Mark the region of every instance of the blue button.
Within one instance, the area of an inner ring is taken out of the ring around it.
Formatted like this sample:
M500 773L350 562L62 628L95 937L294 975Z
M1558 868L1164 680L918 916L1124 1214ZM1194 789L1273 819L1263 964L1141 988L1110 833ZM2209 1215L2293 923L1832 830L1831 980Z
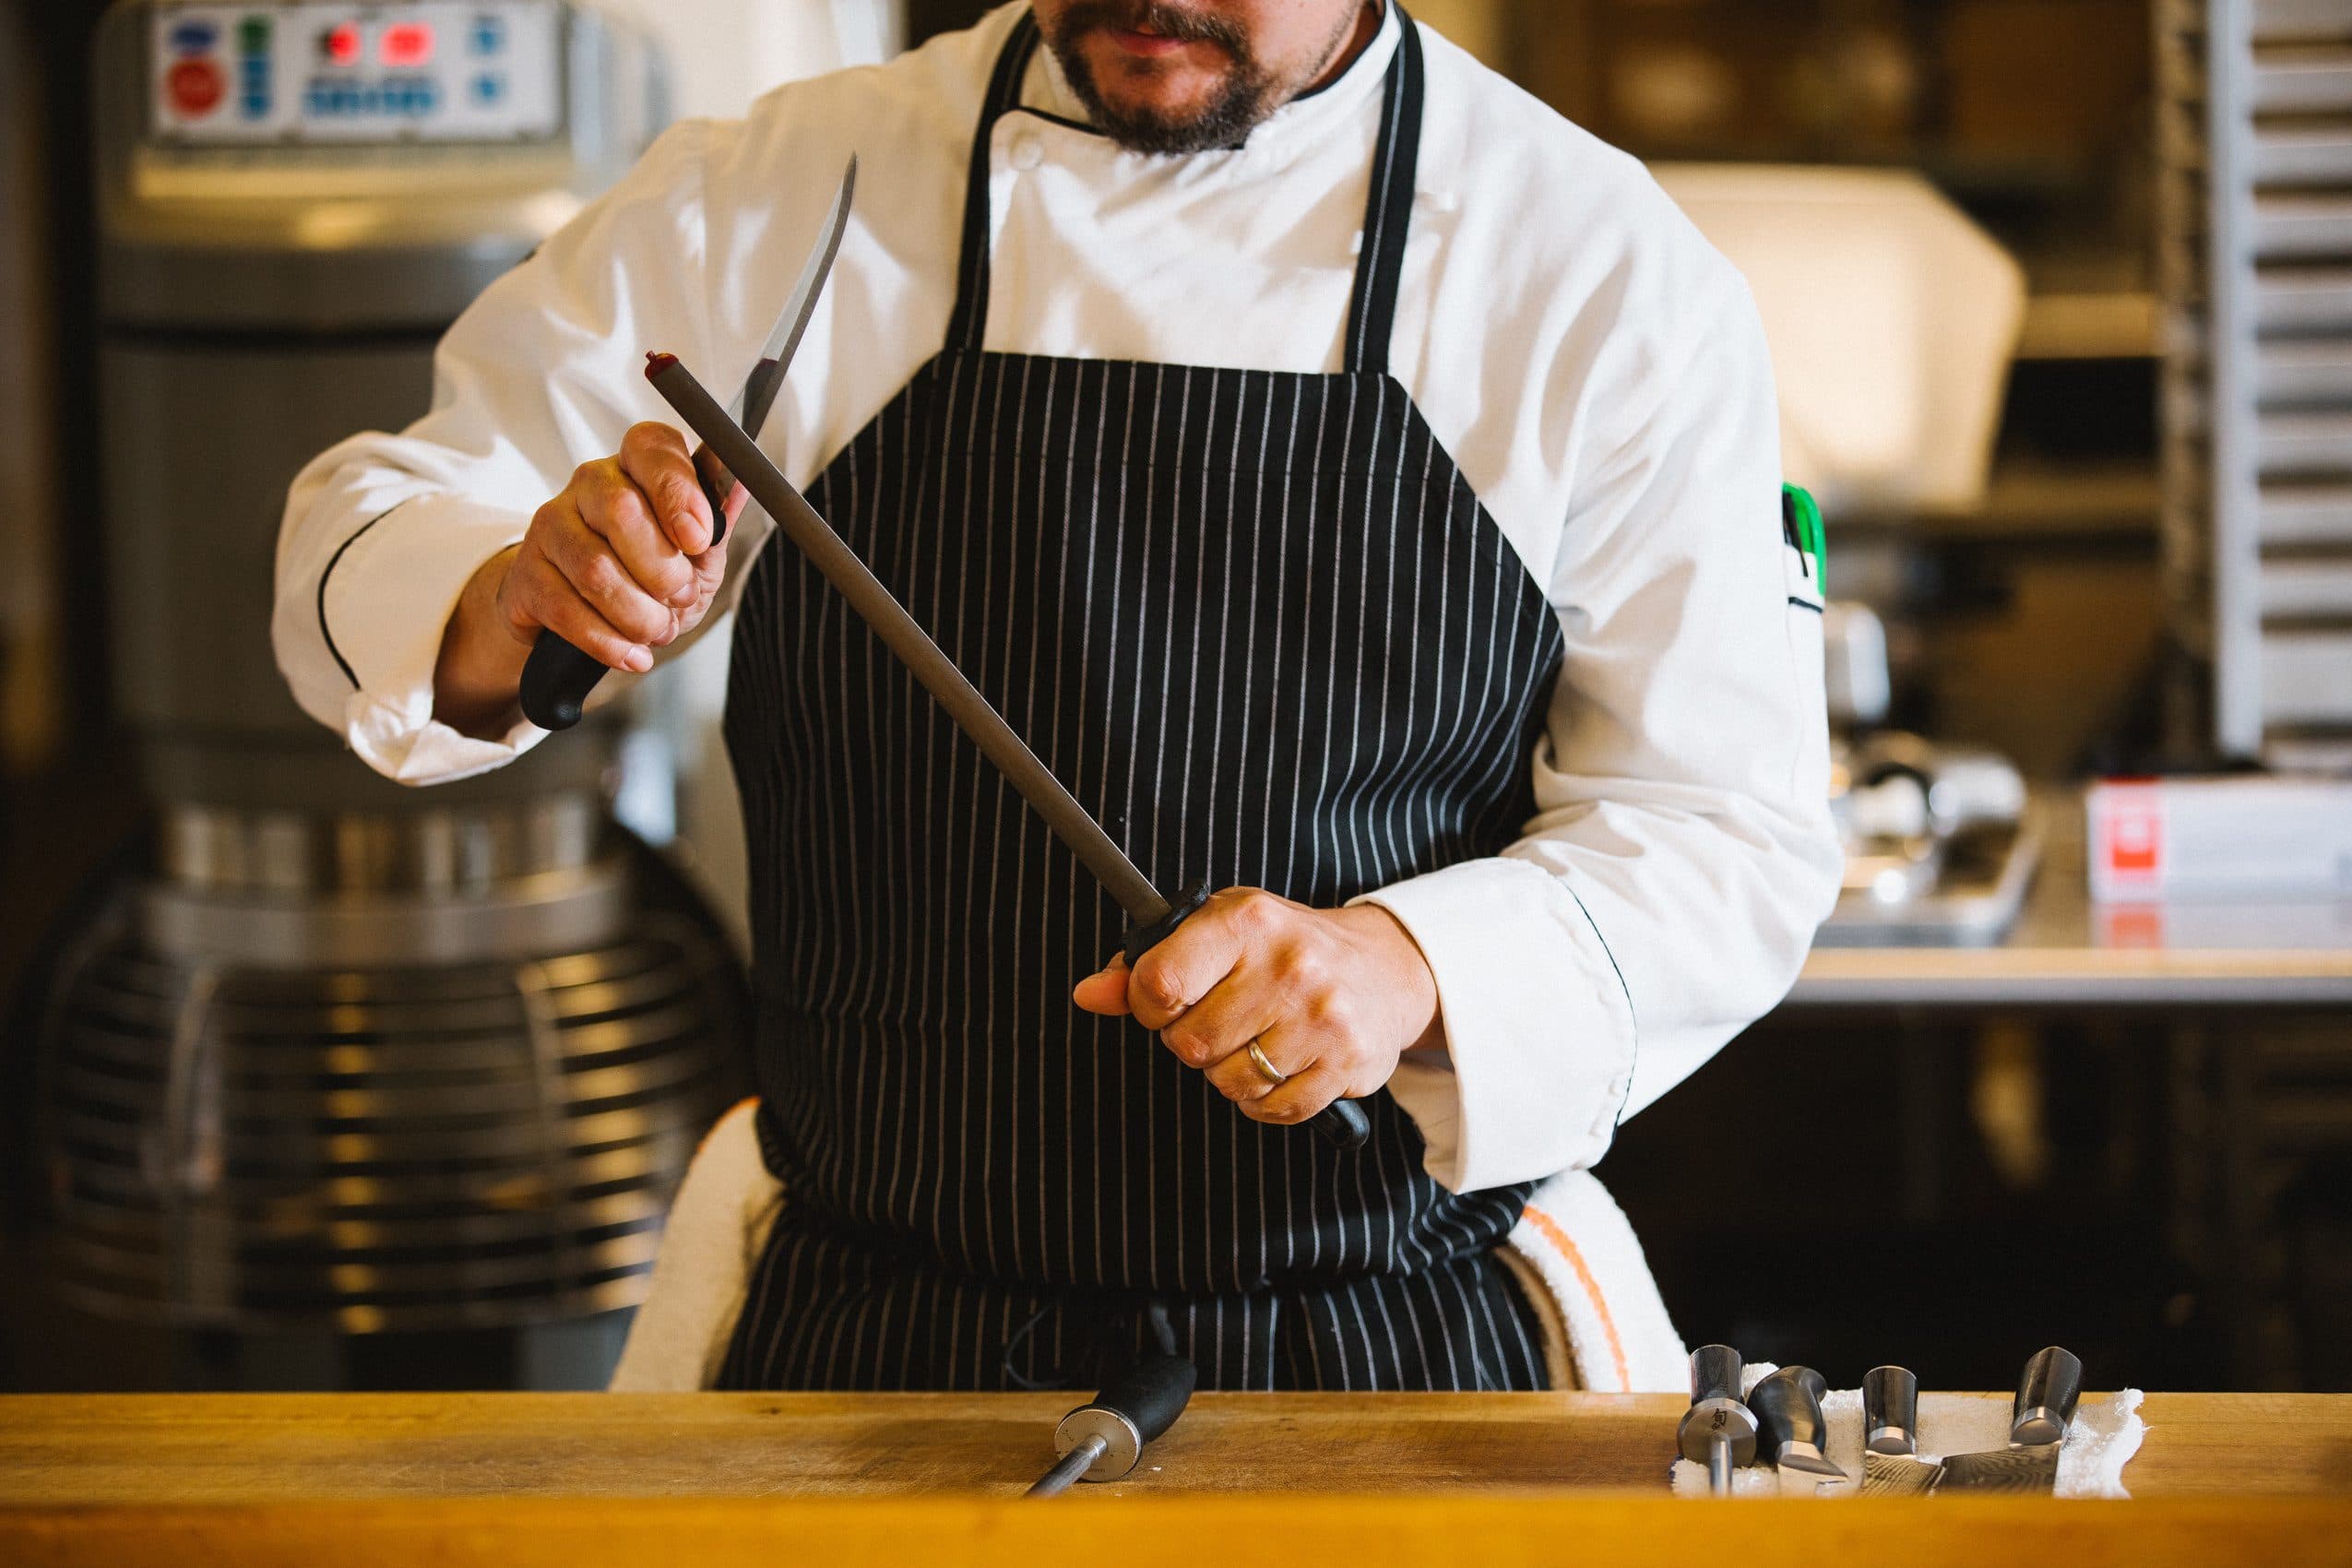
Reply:
M482 16L477 18L474 23L470 40L472 52L477 54L491 54L499 52L504 42L504 20L494 16Z
M420 78L415 87L415 109L418 113L430 113L439 106L438 82L432 78Z
M497 104L504 98L505 85L504 78L496 75L483 74L475 77L472 84L472 95L477 102L484 104Z
M314 81L309 85L304 101L307 113L322 115L333 113L334 106L332 93L328 84Z
M267 93L248 93L242 99L242 107L245 118L255 120L267 118L270 109L270 101Z
M220 34L216 25L208 21L188 20L177 24L169 34L171 46L180 53L197 53L208 52L217 44Z

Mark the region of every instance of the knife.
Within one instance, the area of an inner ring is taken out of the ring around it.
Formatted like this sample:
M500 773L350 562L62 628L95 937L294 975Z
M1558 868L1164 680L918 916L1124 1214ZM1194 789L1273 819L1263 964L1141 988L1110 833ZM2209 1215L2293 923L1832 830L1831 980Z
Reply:
M1781 1368L1761 1380L1750 1393L1748 1402L1762 1428L1765 1455L1786 1478L1793 1471L1817 1493L1821 1485L1832 1481L1851 1481L1852 1478L1827 1459L1822 1449L1827 1433L1821 1404L1828 1390L1824 1378L1816 1371L1800 1365Z
M1999 1450L1944 1458L1939 1491L2052 1492L2061 1448L2079 1401L2083 1378L2083 1363L2069 1350L2053 1346L2037 1352L2026 1363L2013 1399L2009 1446Z
M1739 1396L1743 1365L1739 1350L1725 1345L1705 1345L1692 1352L1690 1360L1692 1403L1677 1431L1681 1457L1707 1466L1710 1491L1715 1496L1731 1495L1733 1467L1752 1464L1756 1454L1758 1424L1756 1416Z
M767 339L736 398L731 416L749 437L757 438L806 329L839 248L853 199L859 160L852 154L845 169L831 208ZM607 667L552 631L542 630L533 646L521 679L520 698L524 717L540 729L561 731L579 722L588 695L607 672ZM712 546L723 541L729 530L727 505L735 483L705 446L695 453L694 462L713 517Z
M1897 1366L1879 1366L1866 1373L1862 1385L1865 1439L1861 1491L1863 1495L1922 1495L1933 1490L1942 1476L1941 1467L1919 1458L1916 1453L1918 1380L1910 1371Z
M847 544L672 354L648 353L646 374L655 388L874 633L1119 903L1130 920L1122 944L1130 968L1207 901L1206 885L1194 885L1171 898L1161 894ZM1309 1124L1340 1148L1360 1148L1370 1137L1369 1119L1361 1105L1342 1099L1320 1111Z

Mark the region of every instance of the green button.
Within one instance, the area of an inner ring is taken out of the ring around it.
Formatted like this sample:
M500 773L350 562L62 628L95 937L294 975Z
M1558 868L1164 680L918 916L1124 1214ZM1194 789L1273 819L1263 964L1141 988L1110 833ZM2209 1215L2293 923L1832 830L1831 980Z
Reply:
M247 55L268 53L272 36L272 22L267 16L248 15L240 22L239 34L241 51Z

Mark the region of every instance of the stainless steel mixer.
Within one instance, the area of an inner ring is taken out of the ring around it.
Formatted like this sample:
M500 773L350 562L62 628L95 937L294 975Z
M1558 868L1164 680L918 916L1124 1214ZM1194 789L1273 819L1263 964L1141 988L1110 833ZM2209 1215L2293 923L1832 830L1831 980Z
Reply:
M418 791L379 779L292 703L269 649L271 559L286 484L307 457L359 428L398 428L425 410L434 340L475 293L625 168L663 116L658 64L636 35L586 0L280 0L246 6L125 0L107 16L97 44L104 532L116 700L157 810L153 850L63 945L47 1007L38 1097L39 1146L68 1297L105 1313L235 1334L377 1335L559 1324L636 1301L671 1192L700 1133L739 1091L741 974L714 921L660 861L613 825L608 807L618 728L611 719L486 777Z

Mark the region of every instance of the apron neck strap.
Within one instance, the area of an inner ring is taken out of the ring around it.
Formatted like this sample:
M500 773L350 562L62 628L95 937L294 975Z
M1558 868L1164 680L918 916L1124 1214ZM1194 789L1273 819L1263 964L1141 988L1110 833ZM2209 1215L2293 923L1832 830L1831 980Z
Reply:
M1381 128L1377 141L1348 321L1345 361L1349 373L1386 374L1417 176L1423 102L1422 56L1418 29L1402 6L1390 0L1398 16L1399 40L1384 81Z
M1388 0L1401 25L1397 48L1384 78L1382 117L1348 323L1345 361L1348 373L1386 374L1416 179L1423 97L1422 54L1417 28L1396 0ZM985 334L991 280L992 220L990 201L992 133L997 119L1018 108L1023 85L1040 37L1032 13L1024 12L1005 42L992 75L972 147L963 225L956 299L947 335L947 350L980 352Z
M991 280L992 224L990 197L992 132L998 118L1018 107L1023 84L1040 36L1032 12L1025 12L1016 22L995 64L973 140L962 233L956 302L948 330L946 346L949 350L980 351L985 332Z

